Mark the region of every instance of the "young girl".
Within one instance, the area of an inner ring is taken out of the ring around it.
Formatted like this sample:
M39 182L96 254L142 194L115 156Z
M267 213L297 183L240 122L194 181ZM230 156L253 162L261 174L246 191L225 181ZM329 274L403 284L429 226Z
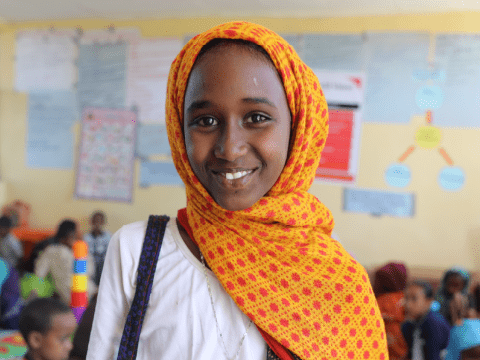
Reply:
M273 32L261 26L243 22L234 22L218 26L191 39L172 64L168 83L166 113L168 134L174 163L186 186L187 207L179 211L176 219L168 222L151 288L151 294L139 300L142 305L148 300L143 326L138 337L120 348L120 355L137 352L137 359L284 359L388 359L383 322L365 270L332 238L333 220L331 213L317 198L307 192L312 183L328 131L328 113L325 98L315 75L300 59L291 46ZM151 226L146 234L146 221L125 226L114 235L108 248L97 304L87 359L112 359L124 328L129 332L132 312L127 317L135 292L137 274L143 273L147 264L139 263L152 249L142 252L142 241L151 237ZM135 300L132 307L135 316L140 313Z
M473 297L468 293L470 282L470 275L467 270L460 267L453 267L445 272L439 289L435 297L435 299L439 302L440 306L439 312L446 318L450 325L454 325L451 315L451 304L456 294L460 294L468 300L467 309L468 307L467 317L475 317L475 305Z
M405 320L404 297L404 290L406 285L407 277L407 270L404 264L400 263L388 263L376 271L374 279L373 288L381 313L385 323L385 328L387 339L389 355L389 360L403 360L408 350L407 345L401 331L401 323Z
M480 359L480 319L468 319L469 305L467 298L460 293L456 293L452 300L450 305L451 313L451 318L453 322L453 326L450 332L450 338L447 350L447 355L445 360L476 360Z
M35 262L35 268L34 273L38 278L43 279L48 275L51 275L55 287L55 291L66 305L69 305L71 301L71 294L72 278L74 266L74 261L73 246L76 241L76 228L71 226L68 232L58 231L59 236L57 238L59 242L48 245ZM97 288L92 279L95 267L90 257L87 261L88 286L87 286L90 297L96 292ZM64 226L60 225L61 230ZM62 224L68 221L67 219Z

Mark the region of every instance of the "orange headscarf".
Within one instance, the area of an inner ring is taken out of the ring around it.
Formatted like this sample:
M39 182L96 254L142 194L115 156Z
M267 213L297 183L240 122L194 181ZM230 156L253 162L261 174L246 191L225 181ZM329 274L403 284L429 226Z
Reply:
M174 163L186 187L187 203L186 214L190 231L209 265L225 289L243 312L252 319L267 339L271 338L303 359L384 359L388 358L383 322L365 270L330 236L334 223L330 211L314 196L307 192L313 181L328 132L328 118L327 105L318 81L312 70L303 63L291 46L275 33L261 26L245 22L234 22L218 26L195 37L188 42L172 64L168 83L166 113L168 135ZM284 170L268 194L250 208L240 211L228 211L218 205L199 182L188 161L183 134L183 107L187 81L197 56L204 45L215 38L242 39L255 43L266 50L282 78L292 116L292 147Z

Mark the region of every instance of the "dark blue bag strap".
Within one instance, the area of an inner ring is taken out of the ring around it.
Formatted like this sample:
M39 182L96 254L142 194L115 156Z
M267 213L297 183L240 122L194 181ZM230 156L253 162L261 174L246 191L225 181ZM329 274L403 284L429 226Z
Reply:
M120 344L117 360L132 360L136 359L139 338L148 304L152 288L154 276L161 247L163 242L166 226L169 220L169 216L157 216L151 215L149 218L138 269L135 295L127 317Z

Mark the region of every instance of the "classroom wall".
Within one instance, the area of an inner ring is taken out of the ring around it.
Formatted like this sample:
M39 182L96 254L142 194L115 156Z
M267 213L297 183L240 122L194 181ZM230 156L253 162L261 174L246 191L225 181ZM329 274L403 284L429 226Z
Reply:
M410 266L448 267L455 264L460 264L472 270L480 269L479 249L480 239L480 142L480 123L478 128L466 129L446 128L442 130L443 146L456 164L464 169L467 183L460 192L444 192L437 184L438 172L446 164L436 150L416 150L406 161L412 172L412 181L405 191L416 193L415 217L411 218L374 217L366 214L346 213L342 211L342 186L315 183L310 190L331 209L336 221L335 231L345 247L354 254L361 263L369 267L391 260L403 260ZM32 227L54 227L62 217L72 217L80 220L83 230L87 229L87 217L94 209L103 209L108 215L108 228L115 232L122 224L146 219L149 213L175 215L178 208L185 206L184 188L174 187L134 188L134 199L131 204L73 199L74 181L74 170L36 170L25 167L26 95L13 92L15 31L27 28L73 28L80 26L85 30L106 28L113 23L117 28L139 26L144 37L179 36L200 32L220 23L234 19L202 18L131 21L95 20L77 20L11 24L0 24L0 203L20 199L32 204L31 223ZM246 19L262 24L280 33L336 32L355 33L366 31L428 31L433 34L437 32L480 32L480 13L445 13L447 14L316 19ZM388 189L383 179L385 169L399 158L409 145L413 145L415 129L425 122L420 113L408 125L395 125L368 123L362 124L361 150L357 186L363 188ZM135 165L135 184L137 184L139 165L138 161ZM71 129L79 141L79 125Z

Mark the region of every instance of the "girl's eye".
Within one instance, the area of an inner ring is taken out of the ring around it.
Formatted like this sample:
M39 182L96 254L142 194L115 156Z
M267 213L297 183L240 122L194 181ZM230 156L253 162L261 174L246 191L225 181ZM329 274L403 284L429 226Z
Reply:
M269 120L270 119L266 116L261 114L254 114L250 116L249 117L247 121L247 122L252 123L261 123Z
M197 123L199 124L198 125L205 127L213 126L217 125L217 121L215 118L211 117L206 117L199 119Z

